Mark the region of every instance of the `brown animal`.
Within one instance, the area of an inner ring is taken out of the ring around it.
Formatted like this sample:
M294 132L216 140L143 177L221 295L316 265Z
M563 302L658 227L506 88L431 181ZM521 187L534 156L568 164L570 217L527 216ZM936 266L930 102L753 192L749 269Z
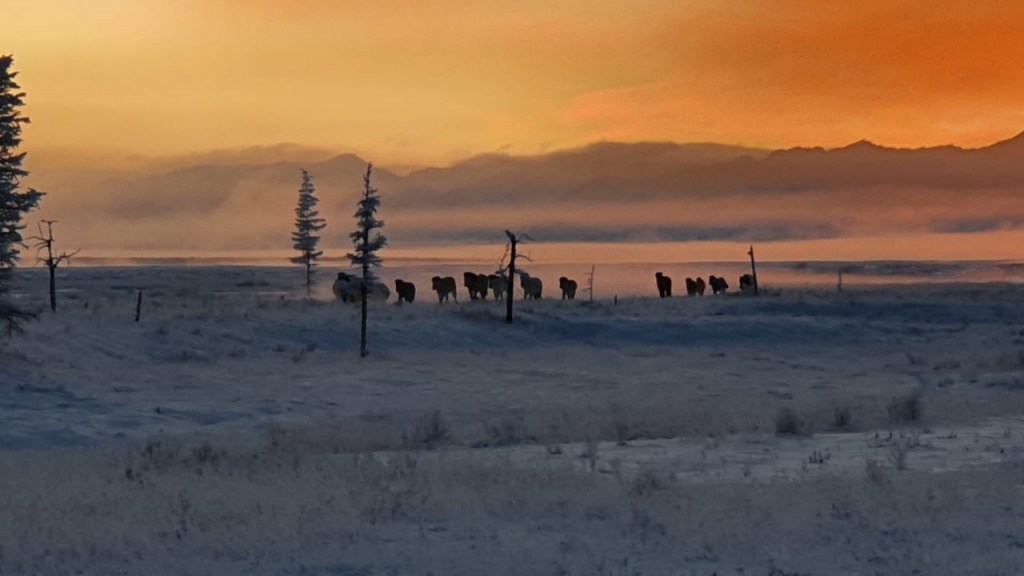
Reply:
M705 292L706 288L706 284L703 278L698 277L696 280L696 287L698 296L703 296Z
M411 282L407 282L400 279L396 279L395 282L396 293L398 298L396 302L400 303L404 301L410 304L414 302L416 293L416 286Z
M493 294L495 300L499 300L503 298L507 292L507 278L496 274L487 275L488 285Z
M666 276L661 272L657 272L655 275L658 290L660 298L671 297L672 293L672 281L670 277Z
M562 292L562 299L574 300L578 287L577 281L562 276L559 280L559 285Z
M713 276L709 276L708 283L712 289L713 293L716 294L725 293L729 287L725 279L717 277L712 275Z
M524 292L524 299L541 299L543 286L541 279L532 277L528 274L524 272L520 272L521 287Z
M751 274L743 274L739 279L739 286L742 293L754 292L753 277Z
M477 274L470 272L464 272L464 285L468 290L471 300L486 299L488 291L488 280L486 275L482 274Z
M436 276L432 278L432 289L437 292L439 301L439 303L448 300L449 296L457 303L457 287L455 279L452 277L440 277Z
M688 296L692 297L697 295L697 283L691 278L686 278L685 281L687 293Z

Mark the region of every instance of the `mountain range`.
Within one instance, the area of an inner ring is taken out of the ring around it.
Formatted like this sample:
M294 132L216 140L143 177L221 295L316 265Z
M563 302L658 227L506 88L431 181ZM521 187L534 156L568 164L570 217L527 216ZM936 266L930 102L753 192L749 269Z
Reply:
M1023 134L984 148L964 149L952 146L912 149L887 148L863 140L838 149L798 148L775 150L706 143L596 143L585 147L532 156L480 155L443 167L422 168L403 174L375 166L373 181L383 197L382 212L392 242L500 242L504 228L513 228L545 241L716 240L764 241L913 232L967 233L1017 228L1024 224L1024 138ZM311 171L328 225L324 242L344 247L367 161L351 153L302 163L293 150L288 160L275 161L262 148L259 155L234 154L196 155L171 167L125 172L94 170L87 177L34 166L31 184L49 193L41 216L61 220L66 235L86 247L137 249L249 249L288 248L301 167Z

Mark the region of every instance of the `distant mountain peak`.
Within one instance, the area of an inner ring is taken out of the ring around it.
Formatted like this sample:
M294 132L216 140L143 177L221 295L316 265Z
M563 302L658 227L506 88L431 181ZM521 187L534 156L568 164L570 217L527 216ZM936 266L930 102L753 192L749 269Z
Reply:
M861 139L844 147L839 148L836 150L849 151L874 151L888 149L884 147L876 144L865 139Z

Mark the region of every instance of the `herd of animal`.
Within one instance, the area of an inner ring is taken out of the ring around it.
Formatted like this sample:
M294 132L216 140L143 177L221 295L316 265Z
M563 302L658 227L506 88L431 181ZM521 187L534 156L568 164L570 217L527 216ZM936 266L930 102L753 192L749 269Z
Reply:
M685 279L686 291L688 296L703 296L709 286L714 294L725 294L729 288L726 278L710 275L706 283L702 277ZM672 279L658 271L655 275L659 296L663 298L672 296ZM755 292L755 278L750 274L745 274L739 277L740 292L745 293Z
M467 290L470 300L487 300L490 293L494 300L501 300L507 295L508 277L504 275L464 272L463 285ZM362 295L360 278L340 271L332 287L335 297L344 302L359 302ZM709 286L715 295L727 292L729 286L724 278L710 275L706 283L703 278L685 278L687 296L703 296ZM458 286L454 277L434 276L431 280L431 288L437 295L439 303L458 300ZM518 272L524 299L542 299L543 281L524 272ZM394 285L399 303L413 303L416 297L416 285L397 278ZM391 292L388 286L378 281L368 283L367 297L371 300L388 301ZM562 299L575 300L578 284L575 280L562 276L558 281ZM658 271L655 276L659 297L672 297L672 279ZM740 290L744 293L753 292L755 288L754 279L751 274L744 274L739 279Z

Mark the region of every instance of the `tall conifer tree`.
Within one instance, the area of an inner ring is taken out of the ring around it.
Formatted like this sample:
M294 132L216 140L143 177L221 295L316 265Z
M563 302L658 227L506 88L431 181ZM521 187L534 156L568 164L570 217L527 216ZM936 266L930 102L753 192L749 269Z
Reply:
M361 329L360 356L364 357L368 354L366 334L367 324L367 305L369 284L377 280L373 268L381 266L382 261L377 252L387 244L386 238L379 232L373 232L384 226L384 222L377 219L376 214L381 201L377 190L371 186L372 163L369 163L363 179L364 183L363 195L357 206L357 210L354 215L357 221L357 228L350 236L355 246L353 253L347 254L352 265L361 268Z
M19 329L21 321L32 316L16 307L7 300L14 269L19 259L19 246L23 243L20 231L23 227L21 220L26 213L37 207L43 194L31 188L20 192L20 180L29 173L21 167L27 153L17 151L21 143L22 125L30 122L29 118L21 115L19 108L24 105L24 94L15 80L17 73L12 70L13 56L0 55L0 331L10 335Z
M299 256L291 258L291 262L304 265L306 274L306 280L307 296L310 292L312 275L317 265L317 261L323 252L316 249L321 238L317 233L326 227L326 220L319 217L319 213L316 209L318 202L311 176L304 168L302 174L302 182L298 195L298 203L295 209L296 219L296 230L292 233L293 247L300 252Z

